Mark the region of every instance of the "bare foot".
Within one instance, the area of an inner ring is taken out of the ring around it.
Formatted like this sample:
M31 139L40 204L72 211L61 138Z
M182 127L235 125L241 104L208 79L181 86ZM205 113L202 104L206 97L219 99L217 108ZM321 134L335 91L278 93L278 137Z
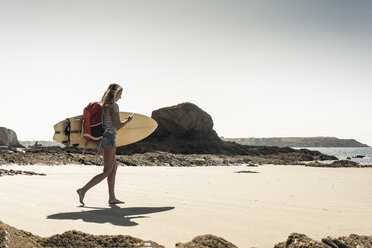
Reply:
M124 204L125 202L119 200L115 198L116 199L110 199L108 203L111 205L112 204Z
M85 205L83 201L85 195L80 188L79 190L78 188L77 192L79 196L79 200L82 205Z

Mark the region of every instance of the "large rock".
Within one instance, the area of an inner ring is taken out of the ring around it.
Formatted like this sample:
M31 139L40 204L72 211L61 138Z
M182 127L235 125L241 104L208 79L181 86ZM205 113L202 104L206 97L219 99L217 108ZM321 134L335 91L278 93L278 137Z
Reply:
M219 138L217 134L213 129L213 121L211 116L194 104L186 102L174 106L163 108L153 111L152 118L158 123L158 127L152 135L139 144L138 143L122 149L128 151L129 148L133 152L137 152L141 153L145 151L153 150L164 151L175 153L191 154L192 153L220 153L221 147L223 141Z
M152 118L158 123L158 127L151 137L151 139L156 140L200 140L198 141L204 140L220 142L221 141L217 134L213 129L213 121L211 116L194 104L190 103L182 103L177 105L153 111Z
M217 134L213 129L213 121L211 116L194 104L186 102L174 106L162 108L154 111L153 112L151 117L158 123L158 127L152 135L140 142L123 147L118 148L118 154L124 154L143 153L151 151L161 151L182 154L220 154L224 142L219 138Z
M12 130L8 129L4 127L0 127L0 146L15 147L23 147L18 141L16 133Z

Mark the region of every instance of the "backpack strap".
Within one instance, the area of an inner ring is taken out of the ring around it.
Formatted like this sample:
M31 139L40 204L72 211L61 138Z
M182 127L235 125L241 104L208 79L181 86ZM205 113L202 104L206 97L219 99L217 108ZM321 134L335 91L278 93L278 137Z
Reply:
M66 145L70 145L70 128L71 130L70 119L68 118L66 118L65 122L67 123L65 128L64 130L64 134L68 137L66 138L68 139L63 142L66 143Z
M85 155L86 150L88 143L88 141L86 141L84 146L83 155Z
M86 120L82 119L82 122L81 133L82 138L84 135L84 127L85 121Z

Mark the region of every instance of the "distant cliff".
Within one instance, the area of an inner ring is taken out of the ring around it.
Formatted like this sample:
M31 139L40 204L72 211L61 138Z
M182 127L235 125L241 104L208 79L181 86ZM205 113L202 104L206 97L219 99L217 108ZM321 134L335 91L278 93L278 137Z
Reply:
M224 141L228 141L235 142L239 144L253 146L269 146L290 147L368 147L368 145L359 142L353 139L339 139L335 137L296 137L286 138L280 137L282 138L223 138Z

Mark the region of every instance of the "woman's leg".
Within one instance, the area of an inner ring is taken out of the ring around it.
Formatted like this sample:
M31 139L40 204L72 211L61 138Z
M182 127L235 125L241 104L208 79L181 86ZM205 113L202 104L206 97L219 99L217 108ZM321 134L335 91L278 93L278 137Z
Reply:
M94 177L82 188L77 190L77 192L79 196L80 203L84 205L84 204L83 200L85 195L88 190L100 182L111 174L114 166L115 157L116 149L115 147L110 147L106 148L103 148L104 169L103 173L99 174Z
M111 173L108 177L107 179L109 192L109 204L112 204L125 203L121 201L117 199L116 200L115 193L115 183L117 168L117 164L116 159L114 159L114 163L113 168Z

